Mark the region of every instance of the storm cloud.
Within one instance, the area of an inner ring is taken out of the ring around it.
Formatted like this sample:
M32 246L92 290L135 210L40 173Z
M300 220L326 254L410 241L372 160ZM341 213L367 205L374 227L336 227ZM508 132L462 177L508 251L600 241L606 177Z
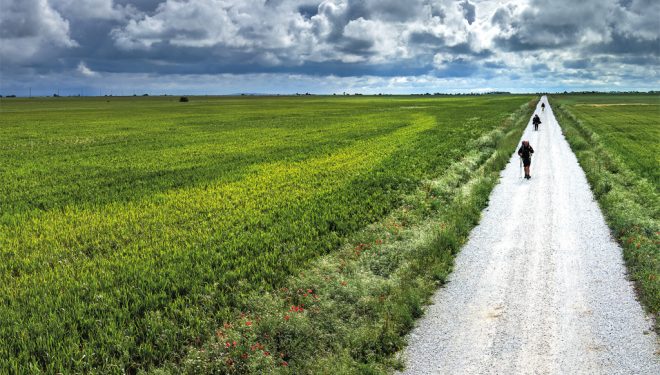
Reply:
M128 87L138 81L149 88L146 76L170 82L169 88L180 86L215 75L226 77L277 75L284 81L288 77L306 77L305 82L318 82L343 76L353 82L382 82L382 91L395 90L397 82L420 82L421 86L409 85L416 90L450 91L473 83L474 88L515 89L537 87L540 92L554 86L549 82L563 82L566 88L626 89L630 88L657 89L660 57L660 2L648 0L514 0L506 1L484 0L151 0L0 0L0 91L16 90L26 85L36 86L61 79L87 87L116 84L119 77ZM217 93L226 93L224 88L218 88ZM319 84L310 87L330 87Z

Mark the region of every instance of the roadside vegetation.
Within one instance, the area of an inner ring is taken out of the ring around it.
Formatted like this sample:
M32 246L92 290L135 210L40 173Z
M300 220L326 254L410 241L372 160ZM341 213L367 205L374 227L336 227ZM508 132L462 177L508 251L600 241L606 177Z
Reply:
M615 236L623 249L630 276L635 283L642 304L656 319L656 332L660 318L660 158L660 95L623 94L617 95L559 95L550 98L556 116L591 185L593 191Z
M199 98L180 104L177 98L48 99L14 100L0 103L0 273L0 373L187 371L193 373L296 368L306 371L329 369L337 363L348 368L383 369L435 284L449 272L452 256L476 221L502 166L506 163L532 108L527 106L511 117L530 96L484 96L455 98Z

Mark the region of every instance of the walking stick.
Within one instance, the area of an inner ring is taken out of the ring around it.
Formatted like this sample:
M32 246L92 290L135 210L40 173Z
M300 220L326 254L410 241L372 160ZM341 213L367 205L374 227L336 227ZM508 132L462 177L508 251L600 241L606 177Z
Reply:
M523 158L519 157L520 164L519 175L519 179L523 178L522 177L522 173L523 167L522 159Z

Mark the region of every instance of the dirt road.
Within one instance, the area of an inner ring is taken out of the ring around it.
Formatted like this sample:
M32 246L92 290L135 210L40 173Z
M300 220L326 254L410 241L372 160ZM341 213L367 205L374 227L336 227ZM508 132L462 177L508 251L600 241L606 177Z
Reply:
M536 133L530 122L523 136L535 148L530 181L519 178L519 158L514 154L501 176L501 182L492 192L489 206L456 260L456 266L448 284L433 297L433 303L409 338L409 346L404 354L407 361L406 374L660 374L660 364L658 339L634 294L633 288L627 279L620 248L613 240L590 190L584 174L563 135L544 96L545 112L537 107L542 123Z

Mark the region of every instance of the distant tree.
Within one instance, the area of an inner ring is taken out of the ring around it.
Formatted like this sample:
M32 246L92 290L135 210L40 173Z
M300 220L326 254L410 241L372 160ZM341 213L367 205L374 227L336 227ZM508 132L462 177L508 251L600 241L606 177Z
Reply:
M181 98L180 96L179 102L187 102L189 101L188 97L182 96Z

